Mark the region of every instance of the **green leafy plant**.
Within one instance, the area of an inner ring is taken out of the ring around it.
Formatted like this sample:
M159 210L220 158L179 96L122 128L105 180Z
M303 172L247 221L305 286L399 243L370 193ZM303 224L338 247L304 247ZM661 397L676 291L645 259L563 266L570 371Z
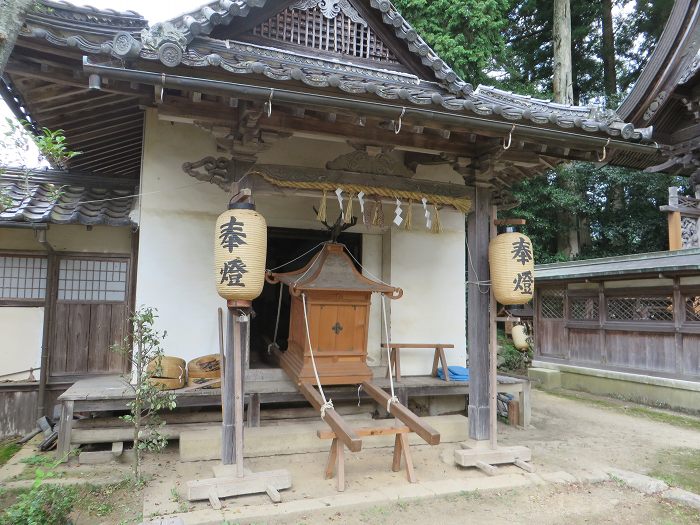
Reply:
M510 339L507 338L503 332L499 332L498 337L498 369L503 371L516 372L523 372L528 366L532 359L532 350L522 351L518 350L513 344Z
M77 494L73 487L47 484L42 484L40 479L39 484L34 486L30 491L20 494L15 504L6 509L4 514L0 518L0 525L65 525L69 522L68 517L76 500Z
M149 380L156 375L157 370L149 370L148 364L164 355L161 344L166 335L166 331L160 332L153 328L157 317L155 308L142 307L133 314L130 320L133 328L133 338L127 338L119 345L115 345L112 350L127 356L132 363L134 399L128 403L130 414L121 417L133 426L133 457L132 470L133 478L136 483L142 483L141 456L144 451L155 452L162 450L167 444L167 439L159 432L164 424L158 413L165 409L172 410L176 405L175 395L171 392L161 390Z
M57 462L56 458L49 455L43 454L36 454L22 459L21 462L32 466L48 466L54 468L61 462Z

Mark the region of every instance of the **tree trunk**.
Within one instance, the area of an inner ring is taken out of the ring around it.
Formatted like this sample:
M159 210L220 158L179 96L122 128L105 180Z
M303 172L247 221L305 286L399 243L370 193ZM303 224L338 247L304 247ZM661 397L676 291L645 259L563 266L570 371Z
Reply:
M27 13L33 4L33 0L0 0L0 76L4 73L5 68Z
M571 41L571 19L570 0L554 0L553 35L554 58L553 67L553 85L554 101L563 104L573 104L572 64Z
M601 47L604 76L605 95L608 99L617 95L617 83L615 61L615 49L612 10L612 0L602 0L602 49Z

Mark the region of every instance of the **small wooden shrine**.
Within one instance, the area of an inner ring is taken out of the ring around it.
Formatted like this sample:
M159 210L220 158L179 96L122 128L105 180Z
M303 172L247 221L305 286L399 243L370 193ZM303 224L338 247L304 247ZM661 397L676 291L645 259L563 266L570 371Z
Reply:
M268 273L267 279L271 284L281 283L288 286L291 297L291 305L288 350L280 355L280 365L297 384L316 383L312 360L312 351L321 385L358 384L372 379L373 373L366 363L370 301L372 292L382 293L392 299L399 299L403 294L402 290L367 278L360 274L346 252L343 244L328 242L321 250L304 268L288 273ZM306 318L304 314L304 300L306 304Z

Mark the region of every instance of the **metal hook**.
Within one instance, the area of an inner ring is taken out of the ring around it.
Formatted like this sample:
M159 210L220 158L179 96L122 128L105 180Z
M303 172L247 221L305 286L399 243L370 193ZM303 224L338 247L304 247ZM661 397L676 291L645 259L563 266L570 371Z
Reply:
M405 115L406 109L404 106L398 120L398 125L395 125L395 134L397 134L401 131L402 125L402 119Z
M268 118L271 116L272 112L272 101L274 93L274 88L271 88L270 95L268 100L265 104L265 110Z
M511 129L508 135L507 144L504 138L503 148L504 150L508 150L511 146L512 140L512 136L513 132L515 129L515 124L513 124Z
M607 153L606 147L610 144L611 139L609 138L608 138L606 143L603 148L603 154L601 158L598 154L597 156L598 158L598 162L602 162L606 159Z
M164 72L161 75L161 85L159 91L159 96L161 105L164 101L164 93L166 76Z

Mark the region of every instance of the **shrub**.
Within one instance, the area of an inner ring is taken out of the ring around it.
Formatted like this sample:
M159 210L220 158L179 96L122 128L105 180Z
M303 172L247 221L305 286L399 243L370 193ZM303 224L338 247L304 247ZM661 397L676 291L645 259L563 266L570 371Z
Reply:
M5 513L0 518L0 525L66 525L70 523L68 516L76 499L76 490L72 487L47 484L43 484L33 488L28 492L21 494L14 505L6 509Z

